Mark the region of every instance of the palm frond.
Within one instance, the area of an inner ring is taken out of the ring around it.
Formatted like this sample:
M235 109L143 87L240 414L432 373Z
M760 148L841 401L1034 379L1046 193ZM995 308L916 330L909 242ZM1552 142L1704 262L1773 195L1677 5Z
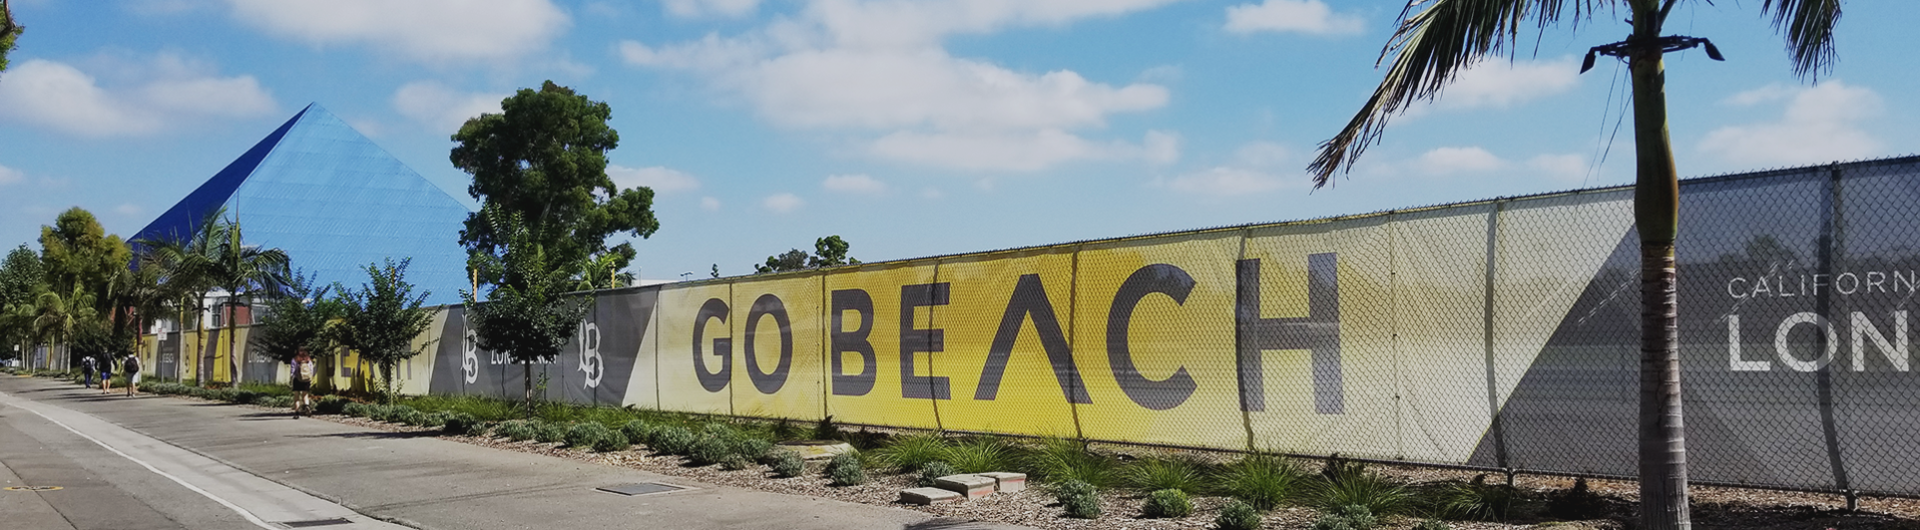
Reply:
M1382 51L1381 62L1393 55L1392 63L1379 86L1359 111L1336 136L1320 144L1317 158L1307 167L1317 188L1329 184L1335 171L1349 170L1366 148L1378 141L1390 117L1418 101L1434 99L1457 74L1487 57L1512 50L1518 44L1522 27L1530 19L1540 28L1557 23L1569 11L1575 21L1592 14L1598 0L1411 0L1402 12L1399 26Z
M1793 61L1795 75L1804 78L1816 78L1830 69L1835 59L1835 52L1833 44L1833 30L1842 13L1841 0L1767 0L1763 5L1763 12L1772 12L1776 29L1782 31L1787 41L1787 47Z

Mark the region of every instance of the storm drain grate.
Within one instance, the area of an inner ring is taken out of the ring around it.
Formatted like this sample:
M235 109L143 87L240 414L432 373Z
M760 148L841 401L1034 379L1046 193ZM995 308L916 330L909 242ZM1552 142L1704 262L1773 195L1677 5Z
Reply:
M283 526L290 528L304 528L351 524L353 522L344 518L331 518L326 519L299 521L290 521L277 523Z
M598 490L628 496L636 496L670 492L685 489L685 487L656 483L635 483L595 488Z

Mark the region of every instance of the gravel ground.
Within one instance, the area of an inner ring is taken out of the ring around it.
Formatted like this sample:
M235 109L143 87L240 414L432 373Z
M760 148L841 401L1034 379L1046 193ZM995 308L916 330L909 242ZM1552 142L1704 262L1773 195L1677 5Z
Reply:
M883 474L869 470L867 484L832 488L822 474L823 461L808 462L808 474L794 478L777 478L764 466L729 472L717 466L689 467L683 457L651 455L641 448L613 453L596 453L529 441L514 442L499 438L438 435L438 430L391 424L347 416L327 415L316 418L394 432L413 432L481 446L555 456L606 465L621 466L710 483L782 493L912 509L949 519L999 522L1053 530L1164 530L1209 528L1227 498L1195 497L1195 514L1183 519L1139 519L1143 498L1129 492L1104 492L1101 517L1089 520L1066 518L1052 496L1037 488L973 501L933 506L897 504L898 491L911 486L912 476ZM1696 486L1691 488L1694 528L1734 530L1920 530L1920 499L1862 498L1857 512L1845 512L1845 498L1832 494ZM1605 517L1581 521L1546 520L1539 501L1518 507L1512 523L1449 521L1458 530L1552 529L1557 530L1623 530L1629 528L1638 499L1636 482L1590 479L1589 488L1607 505ZM1368 467L1411 484L1472 480L1478 472L1403 466L1374 465ZM1320 513L1309 507L1284 507L1265 514L1265 529L1308 529ZM1572 478L1520 475L1514 485L1536 499L1572 487ZM1232 453L1165 451L1127 446L1102 446L1095 449L1115 451L1123 458L1144 456L1150 453L1171 453L1206 459L1232 459ZM1417 518L1400 517L1387 520L1381 529L1406 530L1420 522ZM1494 474L1488 482L1501 480Z

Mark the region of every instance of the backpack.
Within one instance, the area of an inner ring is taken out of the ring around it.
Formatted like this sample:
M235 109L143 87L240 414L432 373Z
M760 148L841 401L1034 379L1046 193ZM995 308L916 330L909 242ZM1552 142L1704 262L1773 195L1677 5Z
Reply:
M129 356L124 364L124 372L130 375L139 372L141 368L140 361L138 356Z
M96 359L90 356L83 358L82 363L84 372L89 375L95 373L97 364Z

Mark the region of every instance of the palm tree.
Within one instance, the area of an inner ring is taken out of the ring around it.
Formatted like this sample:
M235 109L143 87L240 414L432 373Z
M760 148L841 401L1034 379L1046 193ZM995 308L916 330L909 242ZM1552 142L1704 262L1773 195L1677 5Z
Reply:
M121 285L116 289L118 294L118 307L126 312L128 323L134 331L135 351L144 351L144 331L164 307L165 303L173 298L162 283L162 271L160 267L145 266L137 257L132 268L120 275Z
M1677 344L1674 252L1678 220L1678 182L1668 131L1664 83L1664 53L1704 45L1711 59L1720 59L1718 51L1705 39L1662 35L1664 22L1678 0L1411 0L1402 12L1399 26L1381 57L1395 56L1381 83L1360 110L1337 135L1322 144L1310 168L1316 187L1327 185L1335 172L1349 170L1365 148L1379 140L1389 117L1417 101L1434 99L1461 70L1518 47L1521 24L1531 21L1543 29L1566 18L1576 26L1608 6L1630 13L1631 35L1624 41L1592 48L1582 69L1591 67L1595 53L1618 57L1629 62L1634 105L1636 156L1635 218L1641 241L1641 335L1639 449L1642 529L1690 528ZM1841 13L1841 0L1764 0L1761 7L1785 38L1797 76L1810 79L1827 70L1834 60L1832 31Z
M236 345L238 329L235 323L236 308L251 297L262 294L276 295L286 287L290 260L286 253L279 248L265 249L244 244L241 226L237 219L228 222L222 241L216 246L211 277L212 283L227 292L225 327L223 326L228 344L230 376L233 384L238 385L242 381L240 355Z
M75 285L71 291L65 294L55 291L42 291L35 296L35 308L33 327L47 344L49 353L48 360L50 367L55 344L65 345L70 342L76 329L97 316L94 306L95 296L83 285Z
M206 310L204 303L207 293L214 288L213 274L217 263L217 248L226 238L227 227L220 220L224 210L216 210L204 216L191 233L183 237L177 234L139 241L142 267L150 266L159 269L162 290L179 311L179 321L183 326L188 320L188 308L192 309L198 344L205 345L205 319L200 317ZM210 368L206 374L195 366L196 379L203 387L211 377Z
M16 340L22 356L29 355L34 344L39 342L41 335L33 324L38 314L37 293L22 299L8 304L0 310L0 325L4 325L10 332L10 338ZM26 357L29 369L35 368L31 364L31 357Z

